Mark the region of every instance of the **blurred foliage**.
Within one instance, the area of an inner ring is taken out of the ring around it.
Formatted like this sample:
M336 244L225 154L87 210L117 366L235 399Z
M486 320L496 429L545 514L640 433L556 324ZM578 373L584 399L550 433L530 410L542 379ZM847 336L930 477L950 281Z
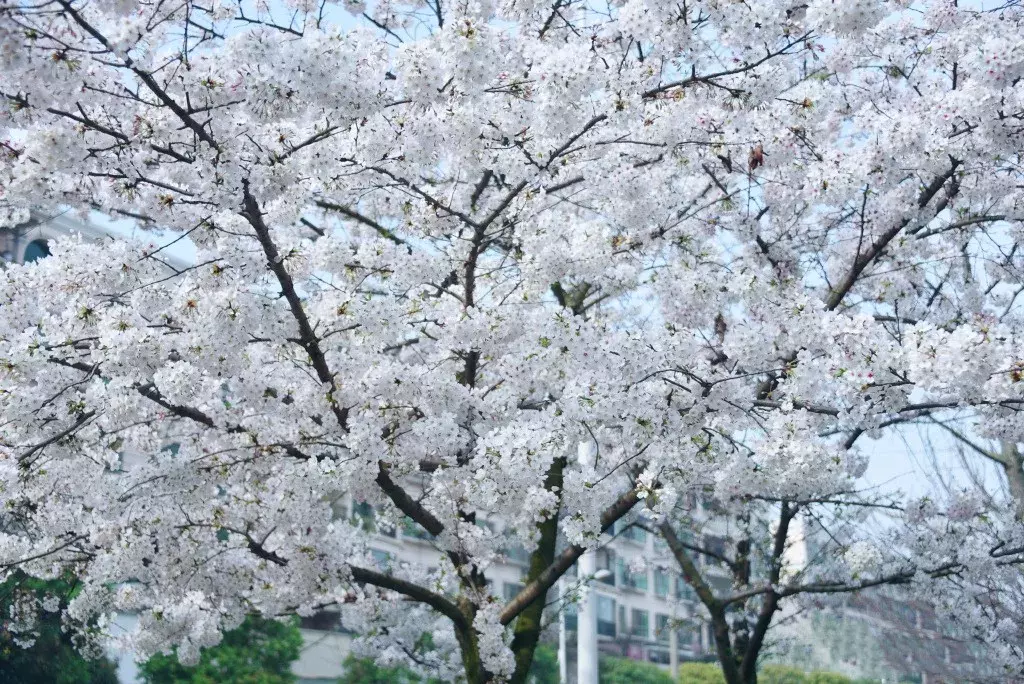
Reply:
M296 620L287 623L250 616L236 629L226 632L220 644L202 651L200 662L196 666L186 667L180 664L175 654L154 656L140 667L140 674L144 684L290 684L297 679L291 672L291 665L300 655L302 639Z
M679 671L679 684L725 684L725 680L720 668L716 663L702 663L689 662L680 664Z
M444 684L441 680L433 678L426 678L403 666L392 666L388 667L379 665L371 658L358 658L350 653L344 662L345 674L338 680L338 684Z
M358 658L350 654L344 662L345 674L338 680L338 684L446 684L442 679L421 676L407 667L399 666L384 667L377 664L371 658ZM558 684L559 679L557 653L553 647L541 643L536 649L530 672L529 684Z
M117 684L116 664L108 658L92 659L85 658L76 650L69 634L62 631L60 613L77 592L77 584L70 578L46 581L28 577L20 573L16 573L0 586L0 681L22 684ZM53 613L40 609L34 644L27 648L20 647L15 640L19 635L10 632L10 608L19 597L41 600L48 596L58 599L58 610Z
M877 684L876 680L864 679L855 680L840 674L828 672L818 672L806 673L797 668L780 665L766 665L758 671L758 684ZM719 665L715 663L690 663L680 665L679 684L726 684Z
M536 649L530 671L530 680L531 684L559 684L559 668L557 651L554 647L544 644L539 644Z
M599 684L673 684L670 674L654 664L620 657L602 656L599 665Z

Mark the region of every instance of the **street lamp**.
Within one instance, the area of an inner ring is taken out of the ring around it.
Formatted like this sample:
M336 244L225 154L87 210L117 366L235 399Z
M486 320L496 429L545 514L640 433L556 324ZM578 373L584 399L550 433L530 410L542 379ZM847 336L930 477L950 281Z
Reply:
M578 611L577 628L577 659L580 672L597 672L596 621L592 614L593 606L586 606L589 610L585 612L586 620L579 619L584 615L584 611ZM567 635L564 600L565 598L564 577L559 579L558 589L562 604L559 619L559 643L558 650L559 672L559 681L563 684L568 684ZM600 569L585 577L588 582L595 580L603 580L613 575L609 569ZM583 629L589 630L582 641L579 637ZM590 603L590 593L588 589L584 602ZM579 684L590 684L579 678ZM589 660L587 664L582 663L585 656ZM589 632L592 628L594 633L591 640ZM585 665L593 665L585 671ZM592 644L594 648L588 648Z

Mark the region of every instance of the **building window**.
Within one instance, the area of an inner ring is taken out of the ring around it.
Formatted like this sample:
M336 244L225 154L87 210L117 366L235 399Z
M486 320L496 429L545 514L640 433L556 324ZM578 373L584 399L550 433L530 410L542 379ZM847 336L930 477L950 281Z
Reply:
M649 615L647 611L633 608L631 611L631 635L646 639L649 635Z
M616 605L615 600L609 597L597 594L597 631L599 635L614 637L616 636L616 623L615 618L616 610Z
M402 524L402 534L403 538L423 540L430 540L435 537L427 531L410 517L404 516Z
M668 642L670 638L670 633L669 616L664 614L655 614L655 637L660 642Z
M319 611L310 616L300 617L299 626L303 629L322 631L341 631L341 625L340 614L335 611Z
M726 553L726 544L725 540L717 537L708 537L705 541L705 545L708 551L716 555L703 555L705 565L712 567L719 567L723 564L719 557L725 557Z
M361 527L366 532L375 532L374 518L374 514L372 505L364 501L365 502L354 502L352 508L352 525Z
M696 601L696 594L692 587L680 576L676 576L676 595L678 599L686 601Z
M612 586L616 586L615 556L613 551L606 549L600 549L596 555L596 570L608 570L607 576L600 578L599 581Z
M26 247L23 256L23 263L29 263L50 255L50 251L45 240L37 239L29 243Z
M381 522L376 519L376 513L374 507L370 504L364 501L362 502L353 502L352 507L352 514L350 520L351 524L360 528L364 531L370 533L378 533L384 536L394 538L397 536L395 527L393 525Z
M503 585L504 598L506 602L513 599L524 589L524 585L520 583L506 582Z
M570 631L575 631L578 626L578 612L577 605L573 603L565 605L564 613L564 617L566 629Z
M666 598L670 591L670 576L663 570L657 568L654 572L655 595L660 598Z
M530 559L530 555L522 545L513 542L508 545L503 547L501 551L505 556L507 561L514 563L525 565L529 565Z
M617 564L618 573L622 586L644 592L648 591L648 584L647 571L633 572L629 569L629 565L622 559L618 559Z
M391 554L387 552L375 549L371 549L371 554L375 564L380 571L385 572L390 571L391 561Z
M626 539L643 544L646 542L646 531L635 525L630 525L624 529L622 536Z
M693 650L700 646L696 629L691 625L683 625L677 628L677 636L679 648Z

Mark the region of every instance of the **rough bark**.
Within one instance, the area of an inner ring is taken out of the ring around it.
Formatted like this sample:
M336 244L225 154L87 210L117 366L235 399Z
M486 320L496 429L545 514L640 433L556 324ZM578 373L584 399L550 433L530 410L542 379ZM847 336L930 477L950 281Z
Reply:
M542 628L542 616L546 601L546 592L535 598L516 620L511 648L515 656L516 668L510 684L522 684L526 682ZM527 577L527 583L535 581L554 560L557 536L558 510L554 510L540 526L541 537L537 548L531 555L530 565ZM562 488L564 469L567 461L564 456L554 459L543 486L550 491L560 492Z

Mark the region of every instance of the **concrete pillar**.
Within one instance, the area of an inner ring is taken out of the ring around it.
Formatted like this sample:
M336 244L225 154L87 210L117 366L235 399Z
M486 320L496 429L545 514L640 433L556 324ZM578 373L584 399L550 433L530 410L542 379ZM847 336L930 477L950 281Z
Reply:
M577 684L598 684L598 645L597 622L597 602L592 579L596 571L596 557L594 551L590 550L583 554L578 561L579 577L589 585L584 597L579 604L577 631Z
M567 640L566 625L566 606L564 588L564 578L560 578L558 584L558 590L560 599L559 610L559 643L558 648L559 680L561 684L568 684Z
M678 640L678 631L674 624L670 624L669 648L670 650L670 673L673 681L678 680L679 670L679 662L678 651L679 647Z

